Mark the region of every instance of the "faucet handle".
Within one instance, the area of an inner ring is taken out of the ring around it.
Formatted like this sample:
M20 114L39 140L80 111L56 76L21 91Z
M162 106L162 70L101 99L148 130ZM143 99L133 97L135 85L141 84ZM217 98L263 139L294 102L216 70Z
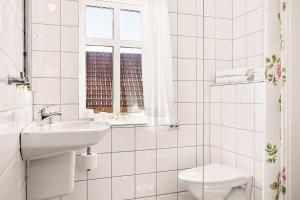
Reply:
M45 112L46 109L54 106L55 105L46 105L42 106L43 107L39 110L42 112Z

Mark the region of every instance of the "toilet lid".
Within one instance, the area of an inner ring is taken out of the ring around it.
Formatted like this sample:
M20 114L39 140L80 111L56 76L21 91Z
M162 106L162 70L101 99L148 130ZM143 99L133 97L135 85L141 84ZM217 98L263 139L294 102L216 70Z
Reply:
M234 182L241 179L246 178L246 174L240 171L239 169L225 166L224 165L216 164L208 164L210 165L206 165L203 167L199 167L191 169L186 170L182 172L179 174L179 178L186 181L193 182L208 184L222 183L227 182ZM203 171L205 175L203 179Z

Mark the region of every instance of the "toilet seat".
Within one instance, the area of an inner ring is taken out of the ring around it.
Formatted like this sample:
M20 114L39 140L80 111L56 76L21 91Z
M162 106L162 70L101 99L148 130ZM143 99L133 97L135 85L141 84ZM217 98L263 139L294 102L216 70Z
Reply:
M210 164L202 167L199 167L186 170L180 173L179 176L180 179L188 182L201 184L203 188L208 189L226 188L230 187L231 188L241 186L245 184L249 181L248 177L250 177L238 169L221 165L219 164ZM203 178L203 174L204 172L204 176Z

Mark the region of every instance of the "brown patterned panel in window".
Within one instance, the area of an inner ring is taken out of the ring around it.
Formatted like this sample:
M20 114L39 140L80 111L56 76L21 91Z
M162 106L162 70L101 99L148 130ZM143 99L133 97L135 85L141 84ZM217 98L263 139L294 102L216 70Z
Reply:
M93 109L95 113L102 112L109 112L109 113L113 112L113 92L112 94L113 88L113 52L111 47L89 46L86 51L86 108Z
M120 100L121 112L129 113L136 112L140 112L144 110L144 98L143 93L142 70L142 57L141 50L139 49L122 48L121 51L121 83L120 81L121 87L121 96Z

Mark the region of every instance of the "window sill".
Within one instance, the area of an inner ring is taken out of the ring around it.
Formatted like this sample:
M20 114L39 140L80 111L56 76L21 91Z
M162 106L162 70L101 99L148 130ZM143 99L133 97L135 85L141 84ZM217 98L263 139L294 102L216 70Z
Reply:
M105 121L109 123L113 126L117 126L132 125L147 125L148 123L144 115L145 114L123 114L119 116L117 117L119 118L115 118L111 117L110 118Z

